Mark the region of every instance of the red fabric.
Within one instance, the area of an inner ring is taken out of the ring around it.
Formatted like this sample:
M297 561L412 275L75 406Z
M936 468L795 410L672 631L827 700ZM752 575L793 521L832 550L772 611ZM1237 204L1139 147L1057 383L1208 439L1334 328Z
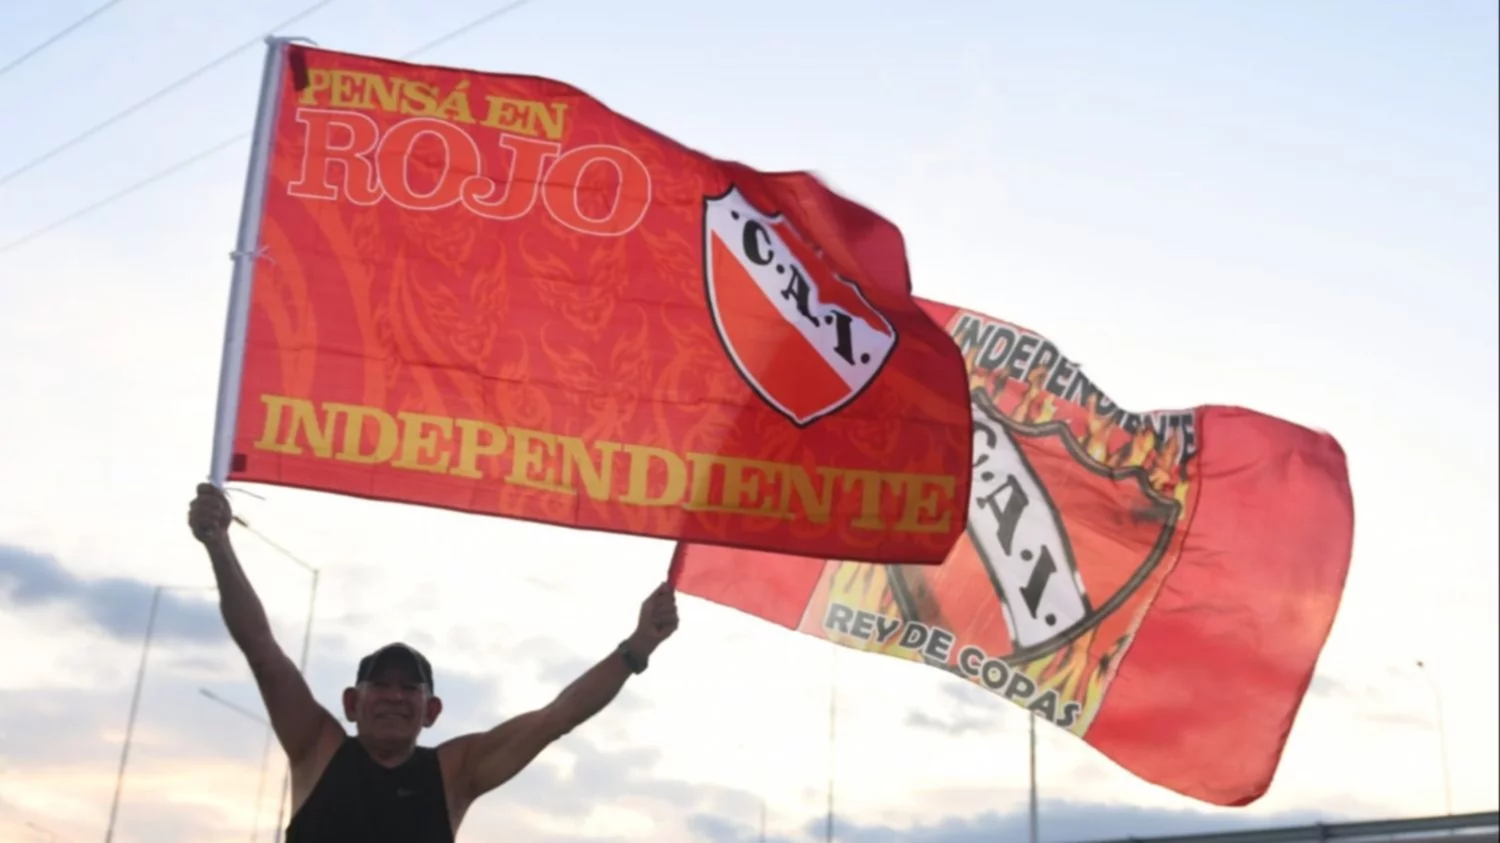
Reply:
M573 526L783 552L811 552L882 561L939 563L962 531L969 472L969 423L961 356L911 295L902 236L896 226L802 173L766 173L694 152L559 81L410 64L293 45L301 72L285 74L270 162L230 478Z
M1144 779L1205 802L1244 806L1266 792L1337 610L1351 555L1353 507L1344 455L1333 437L1249 410L1215 406L1144 416L1124 413L1043 336L981 314L924 301L933 318L946 324L969 362L976 414L974 500L985 498L1013 477L1027 502L1013 521L989 517L1006 506L972 508L968 531L939 568L826 561L684 544L679 547L678 590L838 643L941 667L1046 716Z
M1086 739L1145 779L1217 804L1245 805L1262 796L1269 785L1339 605L1352 550L1353 508L1344 454L1334 438L1243 408L1209 407L1202 411L1201 497L1178 564L1151 607Z

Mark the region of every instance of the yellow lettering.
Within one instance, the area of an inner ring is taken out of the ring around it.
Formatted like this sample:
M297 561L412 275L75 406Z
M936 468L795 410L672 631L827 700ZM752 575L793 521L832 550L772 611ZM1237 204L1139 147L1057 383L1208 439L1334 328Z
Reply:
M535 137L544 136L552 140L558 140L563 132L563 119L567 103L550 103L522 100L488 94L485 98L487 110L481 125Z
M505 449L507 439L505 430L497 425L482 421L466 419L455 419L455 425L459 428L458 463L448 473L457 476L471 478L479 478L484 475L476 468L480 457L498 457ZM487 435L487 439L482 441L481 434Z
M343 449L336 455L336 460L365 464L387 463L395 453L399 443L399 436L396 421L391 415L377 408L327 402L323 407L330 420L342 413L345 417ZM366 421L375 421L374 450L366 454L362 447L365 443Z
M711 455L690 452L686 457L690 465L691 479L689 496L683 505L687 511L716 511L713 503L714 459Z
M723 458L725 477L723 497L725 508L733 511L757 514L771 514L775 512L774 500L762 486L762 481L775 482L779 469L796 471L801 469L795 466L779 466L775 463L765 461L733 458Z
M403 83L403 89L407 102L403 105L402 112L420 116L429 116L436 112L438 90L435 86L428 83L413 82L409 80L397 80Z
M297 455L303 453L299 440L299 432L315 456L326 459L332 457L333 425L334 420L331 416L320 421L316 408L311 401L271 395L262 395L262 400L267 408L266 424L261 439L255 443L255 448L273 452ZM288 409L290 416L290 423L285 440L278 440L282 409Z
M366 465L385 464L396 469L444 474L471 479L487 478L542 491L643 507L678 507L690 511L785 519L802 518L812 524L828 524L836 515L853 529L907 533L941 533L952 529L956 483L951 476L831 468L705 453L680 453L654 446L585 439L524 428L508 428L486 421L331 402L319 404L300 398L261 394L266 416L255 449ZM623 494L616 488L615 460L622 451L626 460ZM512 458L508 468L501 462L508 449Z
M316 105L318 94L329 90L331 84L329 71L322 69L313 69L309 71L309 84L301 93L298 101L300 105Z
M553 476L557 461L551 458L557 444L557 437L553 434L521 428L510 428L509 432L513 443L513 460L512 469L507 482L520 486L555 492L570 491L557 483ZM532 448L533 444L541 445L541 449Z
M532 102L528 104L531 117L530 131L532 135L542 135L551 140L559 140L563 132L563 117L567 107L566 103L550 103Z
M787 516L785 512L776 512L773 498L761 487L763 479L774 483L778 469L791 467L764 461L696 453L689 453L688 460L692 465L692 491L683 508L693 511L700 511ZM723 484L716 503L713 492L716 467L722 469Z
M871 470L848 470L843 472L844 488L852 492L855 487L862 487L860 513L851 524L856 528L872 530L884 530L885 523L881 516L882 474Z
M359 74L346 71L331 71L331 89L330 105L334 107L349 107L356 108L361 107L358 96L358 78Z
M467 93L469 86L469 80L462 80L448 94L437 108L437 115L448 120L466 123L474 123L469 104Z
M560 436L562 455L561 483L568 489L576 491L575 479L581 481L586 495L592 500L603 501L609 500L612 489L612 467L614 455L620 450L620 444L611 442L601 442L596 445L601 457L597 465L591 458L587 444L575 437Z
M431 83L361 71L309 69L308 85L299 92L297 102L303 106L318 106L435 117L451 122L473 125L477 123L492 128L556 141L562 139L568 103L535 101L496 95L478 96L470 79L461 79L447 90ZM477 120L474 108L483 99L483 119Z
M626 444L623 449L629 461L628 485L626 492L619 500L623 503L641 506L676 506L682 499L687 483L687 469L682 457L665 449L649 446ZM654 498L649 494L653 487L652 459L659 462L665 475L664 488Z
M901 515L895 526L897 531L919 533L940 533L950 529L953 511L951 504L955 489L955 480L950 476L899 474L892 477L904 492L904 504ZM918 519L925 516L930 520L924 523ZM923 486L927 486L928 492L923 494Z
M398 112L400 105L400 93L404 80L384 77L374 74L362 74L365 78L365 95L362 99L361 107L369 109L377 109L388 112Z
M832 510L833 494L839 471L828 468L818 468L817 474L821 481L821 489L815 488L810 474L802 466L788 466L784 472L784 481L781 488L780 508L786 517L792 517L794 511L792 505L794 499L800 500L802 510L808 519L814 523L823 524L829 521Z
M390 464L396 468L442 473L447 472L452 454L446 446L452 435L453 420L449 418L402 411L397 417L402 429L400 455Z
M277 396L262 394L261 399L266 408L262 435L254 444L255 449L282 452L285 446L281 445L278 440L282 410L289 405L291 400Z
M510 98L493 95L487 95L485 99L488 107L485 117L481 124L487 127L504 130L515 128L517 106L516 101Z

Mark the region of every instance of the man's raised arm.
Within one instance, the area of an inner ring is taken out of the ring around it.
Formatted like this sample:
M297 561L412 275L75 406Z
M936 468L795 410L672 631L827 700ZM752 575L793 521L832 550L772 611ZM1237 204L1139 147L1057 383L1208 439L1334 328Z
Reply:
M677 629L678 621L674 592L664 583L643 602L636 630L617 651L587 670L545 707L517 716L486 732L467 735L454 739L442 751L454 754L452 762L458 774L458 795L464 805L501 785L524 769L543 749L604 709L618 694L628 677L645 669L649 656Z
M338 723L315 699L300 672L275 640L264 608L238 561L228 535L232 513L224 493L211 484L200 484L189 512L189 524L195 537L204 544L211 561L218 589L221 612L231 638L245 656L267 708L272 727L293 767L310 758L329 725L339 730Z

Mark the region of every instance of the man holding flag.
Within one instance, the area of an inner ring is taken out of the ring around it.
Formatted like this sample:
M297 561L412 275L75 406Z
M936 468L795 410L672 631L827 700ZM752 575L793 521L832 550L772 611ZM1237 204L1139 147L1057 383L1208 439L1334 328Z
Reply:
M304 677L274 639L264 608L239 563L227 533L233 514L224 493L212 484L201 484L189 510L189 526L210 555L226 628L248 662L291 770L292 814L285 843L451 843L472 802L517 775L545 748L608 706L630 676L644 671L654 650L677 630L678 619L673 588L664 582L643 601L636 629L609 655L577 679L546 706L511 718L488 731L464 734L433 748L419 746L420 731L434 724L444 706L435 692L431 665L423 655L404 643L389 644L360 660L354 684L342 693L343 717L356 725L351 737L333 714L316 701Z

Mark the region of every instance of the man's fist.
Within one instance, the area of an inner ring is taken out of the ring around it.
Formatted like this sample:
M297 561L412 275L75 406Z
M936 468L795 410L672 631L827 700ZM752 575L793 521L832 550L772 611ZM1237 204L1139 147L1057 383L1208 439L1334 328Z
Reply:
M675 599L675 592L670 584L663 583L649 595L642 605L636 630L631 639L633 644L644 649L648 653L673 634L678 627L678 617Z
M224 493L212 484L204 483L197 486L197 496L190 505L188 522L194 536L202 543L209 544L225 540L232 517L231 507Z

